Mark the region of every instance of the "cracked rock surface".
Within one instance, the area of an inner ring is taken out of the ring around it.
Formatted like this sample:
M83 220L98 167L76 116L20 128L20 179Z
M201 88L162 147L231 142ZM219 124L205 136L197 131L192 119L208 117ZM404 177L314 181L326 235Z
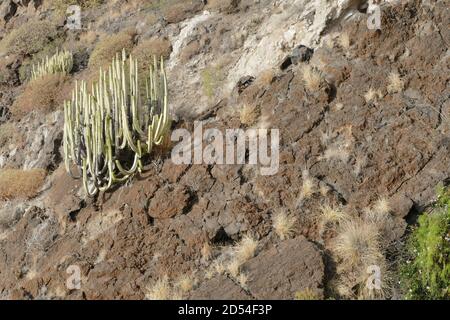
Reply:
M293 299L298 291L312 290L320 297L327 297L327 287L334 268L330 254L334 233L320 233L317 216L322 205L338 206L357 217L382 196L391 202L393 222L389 242L400 244L411 216L427 207L434 199L436 185L450 182L449 11L444 0L424 7L420 1L397 1L383 6L382 30L367 30L367 15L357 10L359 1L344 1L328 6L321 1L243 1L226 9L192 12L184 20L151 30L153 35L167 36L174 47L168 65L172 108L177 120L173 127L193 130L195 120L204 120L204 129L217 128L223 132L228 128L278 128L280 132L280 164L278 172L271 176L259 175L259 167L250 165L175 165L167 154L155 158L144 173L129 183L92 199L85 197L80 181L68 176L61 161L62 114L58 112L48 115L31 114L16 124L23 137L21 145L0 145L0 168L43 168L50 171L45 186L35 199L0 203L0 298L39 299L141 299L146 297L146 288L165 276L174 281L184 275L192 275L199 281L185 297L192 299ZM217 258L248 233L259 241L257 253L240 267L247 277L245 285L226 274L207 275ZM273 231L272 218L280 210L297 218L291 239L281 240ZM202 89L202 70L213 65L213 60L220 60L221 65L213 81L216 87L211 98ZM80 266L82 277L82 290L66 290L67 267ZM305 84L303 71L308 65L319 69L323 80L317 89L312 90ZM252 124L241 124L240 111L244 105L253 105L259 112ZM397 72L405 85L397 93L389 89L389 74ZM0 7L0 18L12 23L19 17L12 17L5 2ZM312 181L312 195L306 198L300 197L305 179ZM184 62L182 51L194 41L199 48ZM299 45L305 46L302 58L280 68L287 57L298 56ZM2 85L1 99L18 91ZM148 12L142 11L125 21L130 24ZM204 257L205 243L212 247L209 260ZM369 99L365 96L371 88L377 93ZM103 29L120 27L120 20ZM238 90L239 79L248 79ZM340 39L348 34L348 46Z

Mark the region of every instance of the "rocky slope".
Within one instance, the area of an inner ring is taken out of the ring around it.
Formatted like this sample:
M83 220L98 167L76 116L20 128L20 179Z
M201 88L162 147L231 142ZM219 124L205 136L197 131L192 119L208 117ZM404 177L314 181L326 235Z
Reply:
M278 128L280 132L280 169L274 176L261 176L257 167L249 165L175 165L170 158L170 151L156 155L144 174L125 185L92 199L86 197L79 181L68 176L61 161L63 117L60 110L45 114L33 112L19 119L9 116L8 110L27 85L19 78L19 69L27 57L2 55L1 67L8 71L9 80L1 82L0 107L5 115L1 128L12 122L22 139L3 143L0 150L0 168L41 169L49 171L46 182L33 199L5 199L0 206L0 298L143 299L160 280L169 287L187 275L192 283L181 297L195 299L292 299L300 292L310 291L318 298L330 297L353 298L357 282L349 280L333 247L338 231L332 228L325 230L318 216L324 206L336 207L353 217L361 217L382 198L389 203L389 224L383 232L384 254L394 281L396 264L408 224L434 200L436 186L450 181L449 1L392 1L382 4L381 30L368 30L365 1L257 1L191 1L177 16L169 9L179 4L173 1L165 7L144 5L141 1L109 2L84 10L82 31L65 30L63 18L59 27L65 36L63 46L75 48L76 62L73 78L80 79L86 75L89 55L102 36L133 28L136 42L153 37L166 38L172 45L167 67L174 126L192 129L194 120L203 120L205 128ZM4 36L31 18L51 19L54 12L48 2L35 1L1 1L0 8ZM247 234L259 241L255 254L239 267L240 278L225 270L232 247ZM273 228L273 218L280 211L296 218L290 239L280 239ZM81 268L81 290L66 288L67 268L74 265ZM91 44L80 46L82 35L94 30L98 34ZM400 297L394 284L385 297ZM249 121L243 121L243 107L251 109ZM306 198L305 185L311 189Z

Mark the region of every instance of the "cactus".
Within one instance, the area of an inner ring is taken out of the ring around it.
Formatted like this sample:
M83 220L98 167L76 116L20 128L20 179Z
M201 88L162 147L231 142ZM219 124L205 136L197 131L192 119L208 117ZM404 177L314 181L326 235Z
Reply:
M169 131L171 123L168 107L168 90L163 58L158 64L156 56L145 78L145 95L141 95L138 67L138 62L131 56L127 58L124 50L122 56L116 55L107 71L100 70L98 82L94 83L89 94L86 81L76 82L71 101L65 101L64 106L65 123L64 128L64 150L66 171L75 178L82 178L84 187L89 196L93 196L99 191L107 191L113 184L127 181L137 173L141 173L143 169L142 159L146 154L150 154L154 145L159 145L163 142ZM71 169L71 161L78 167L79 174L74 174ZM128 163L126 157L133 154L133 160Z
M45 75L50 74L59 73L68 74L72 70L73 64L73 57L71 52L65 50L61 52L58 52L50 58L48 56L43 60L36 65L33 65L31 73L31 80L34 80Z

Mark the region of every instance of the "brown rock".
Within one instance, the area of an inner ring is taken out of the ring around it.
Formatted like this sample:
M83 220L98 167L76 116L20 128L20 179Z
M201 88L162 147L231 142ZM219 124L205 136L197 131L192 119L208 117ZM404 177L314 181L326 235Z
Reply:
M293 299L296 292L306 289L310 289L316 292L322 292L324 273L324 265L321 253L315 245L302 236L282 242L278 247L274 247L260 254L243 265L243 269L248 272L249 278L248 286L249 290L256 299Z
M182 185L180 185L175 187L171 186L167 186L160 189L155 193L155 195L151 201L148 211L149 215L154 218L163 219L172 218L178 214L182 214L189 205L189 203L192 197L187 187Z
M220 300L248 300L252 298L240 287L228 278L224 276L220 276L212 279L201 284L200 287L193 291L190 297L191 300L201 300L205 299Z

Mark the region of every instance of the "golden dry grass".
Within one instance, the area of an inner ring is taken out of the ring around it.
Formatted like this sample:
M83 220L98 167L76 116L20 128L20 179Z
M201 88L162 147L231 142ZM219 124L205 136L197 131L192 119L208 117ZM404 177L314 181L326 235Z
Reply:
M372 264L382 258L381 248L378 229L372 224L360 219L353 219L351 220L347 220L342 223L339 229L338 235L335 240L334 251L341 260L343 264L350 268L355 266L368 265Z
M304 179L302 184L302 188L300 194L300 200L308 199L309 198L315 193L314 184L312 180L309 176L304 176Z
M167 276L163 276L162 278L158 279L154 285L146 288L146 298L149 300L167 300L171 298L171 287Z
M212 249L210 244L209 243L205 243L202 248L201 251L201 258L203 262L205 262L209 261L212 257Z
M343 49L348 50L350 49L351 45L351 41L350 37L348 33L345 32L341 34L338 39L339 44Z
M309 65L308 65L303 68L302 73L303 80L305 86L308 91L315 91L319 90L323 81L323 78L321 72L317 69Z
M245 104L240 111L240 120L241 124L248 126L254 124L257 120L260 114L260 111L258 107L253 105Z
M193 275L189 275L185 274L181 276L180 276L176 282L175 286L180 289L182 293L187 293L194 289L197 284L197 280Z
M263 71L262 71L260 75L258 77L256 81L257 84L264 87L270 85L273 81L275 77L275 71L272 69L267 69Z
M258 241L249 236L244 236L241 240L234 248L234 256L236 259L242 263L244 263L255 255L257 246L258 246Z
M293 216L289 216L283 211L274 215L272 222L273 227L276 233L280 238L282 240L284 240L290 238L293 234L295 230L294 229L294 225L297 219Z
M370 87L366 93L365 93L364 97L366 102L368 103L373 102L380 98L382 93L376 90L371 87L371 89Z
M96 68L100 67L104 67L110 64L112 60L116 55L121 53L124 48L127 53L131 52L134 44L134 35L133 31L127 30L114 35L103 37L105 38L101 39L94 49L90 57L89 62L89 67Z
M30 199L36 196L44 183L47 172L42 169L21 170L19 169L4 169L0 171L0 200L9 200L17 198L26 199Z
M70 84L67 76L60 74L51 74L40 78L27 84L25 90L16 100L12 106L11 110L13 117L17 119L22 117L30 112L34 111L47 113L54 111L62 106L64 100L69 96L70 90Z
M307 288L296 292L295 295L295 300L321 300L321 299L318 293L315 291L309 288Z
M12 54L19 54L28 55L36 53L44 49L55 37L56 39L58 33L55 25L48 21L31 20L8 34L0 43L0 48L4 48L7 53Z
M388 84L387 88L388 92L393 93L403 92L405 84L398 72L391 72L388 77Z

